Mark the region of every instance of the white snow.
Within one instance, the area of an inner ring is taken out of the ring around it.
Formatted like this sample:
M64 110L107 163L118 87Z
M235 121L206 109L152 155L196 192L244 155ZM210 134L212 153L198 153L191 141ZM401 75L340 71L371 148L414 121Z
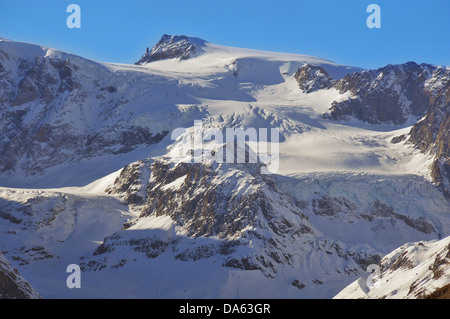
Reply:
M384 257L380 264L384 267L391 267L401 256L406 257L407 261L404 265L393 269L382 270L380 278L374 280L374 286L370 290L365 284L364 280L367 276L359 279L348 286L334 297L336 299L357 299L362 298L366 299L383 298L393 299L416 298L418 293L424 297L443 287L450 284L450 271L448 255L450 251L450 237L437 241L407 243ZM433 271L435 260L442 260L441 266ZM436 270L439 270L440 274L436 275Z
M213 261L183 262L175 259L173 251L152 260L126 247L113 256L118 263L123 257L133 261L119 268L83 273L83 289L70 291L65 286L67 264L82 262L81 257L93 253L106 237L120 231L125 222L136 217L137 213L104 191L119 175L124 166L141 159L158 156L178 154L183 145L170 140L170 133L174 128L185 127L192 133L195 120L204 120L205 127L222 129L226 127L280 128L280 167L276 172L281 190L300 200L309 200L319 194L331 193L335 196L344 196L363 206L380 198L400 213L415 217L429 217L440 226L439 231L448 235L450 230L449 207L443 196L429 181L429 166L433 158L420 152L407 143L391 144L392 138L409 132L413 119L402 126L365 124L355 120L343 123L330 122L322 117L334 101L342 101L351 97L334 89L322 90L308 94L301 92L294 77L296 70L305 63L312 63L325 69L332 77L337 78L360 69L305 55L276 53L225 47L207 43L202 53L186 61L168 60L150 63L142 66L96 62L48 48L0 39L0 49L9 55L3 64L10 72L17 72L17 57L33 62L37 56L50 56L56 59L69 59L80 67L84 82L92 94L80 109L69 103L48 117L55 123L71 123L76 130L100 130L119 123L148 127L153 133L169 130L169 135L158 145L141 146L126 154L106 155L52 167L42 175L28 176L19 171L0 177L0 203L21 206L33 201L34 216L24 217L20 208L12 209L16 217L29 218L30 223L44 225L39 230L24 229L0 218L0 248L13 256L29 257L19 251L21 247L43 246L58 259L29 260L29 264L18 266L21 272L44 297L57 298L117 297L122 298L198 298L223 298L331 297L355 277L326 273L347 267L336 255L326 257L323 251L312 252L296 270L284 271L276 281L266 278L258 271L239 271L225 268ZM386 253L408 241L431 240L436 234L426 235L404 225L372 224L358 220L353 216L343 216L341 220L330 221L315 215L306 207L305 212L323 236L314 243L318 246L332 245L324 239L331 238L350 249L370 249ZM155 236L163 240L184 235L167 216L141 218L126 233L129 237L135 234ZM121 97L113 116L105 118L109 104L98 105L92 80L98 78L117 88L117 95ZM225 168L217 183L229 178L236 182L237 188L228 190L240 195L257 187L241 180L236 171ZM300 276L307 284L308 289L300 290L292 286L292 281ZM354 283L343 296L365 296ZM183 176L164 187L175 190L185 181ZM323 285L312 283L321 275L331 280ZM433 247L417 257L418 261L430 255ZM396 285L381 285L387 288L375 296L387 293ZM46 222L55 210L60 212L50 222ZM408 279L416 276L408 273Z

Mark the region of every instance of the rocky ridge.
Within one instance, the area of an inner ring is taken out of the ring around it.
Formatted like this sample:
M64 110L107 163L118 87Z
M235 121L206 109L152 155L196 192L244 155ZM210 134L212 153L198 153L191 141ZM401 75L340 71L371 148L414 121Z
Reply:
M41 299L41 297L31 286L18 272L18 270L11 265L0 251L0 299Z
M340 299L356 298L407 299L445 298L448 293L448 289L450 274L450 236L441 240L428 242L424 241L405 244L384 257L379 263L379 273L374 274L372 281L374 286L370 287L367 283L367 276L362 277L341 291L335 298Z
M151 50L148 47L145 54L134 64L140 65L157 61L171 59L175 59L186 60L192 57L201 51L201 47L204 45L205 41L201 40L201 39L189 37L181 35L170 35L164 34L158 42L153 46Z

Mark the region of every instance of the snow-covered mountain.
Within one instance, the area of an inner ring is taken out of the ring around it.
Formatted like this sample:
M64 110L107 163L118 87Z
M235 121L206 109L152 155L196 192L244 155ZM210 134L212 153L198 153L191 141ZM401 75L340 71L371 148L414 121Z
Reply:
M336 80L331 79L325 70L317 66L305 65L300 68L295 75L301 89L306 93L333 88L337 89L342 94L349 92L351 97L343 101L334 101L328 112L323 116L336 120L344 120L354 118L374 124L387 123L402 124L408 121L414 123L408 136L411 142L424 152L434 153L435 159L431 168L433 181L439 185L446 195L450 196L449 131L449 112L450 68L425 64L419 65L413 62L409 62L399 65L391 65L375 70L367 70L346 75L344 78ZM394 143L406 139L405 134L393 139Z
M361 278L348 286L335 296L336 299L377 298L410 298L414 299L421 298L436 298L449 299L450 257L450 237L446 238L438 241L408 243L395 250L383 258L380 263L380 269L379 273L375 275L369 284L373 283L370 288L367 284L367 278Z
M166 151L147 146L157 144L175 127L184 127L192 125L193 119L202 119L213 113L221 113L228 117L256 101L254 89L261 85L283 84L285 75L295 71L299 66L306 62L318 63L335 76L342 76L356 69L312 57L286 54L282 55L257 51L222 47L192 38L164 36L149 54L157 61L143 66L121 65L95 62L73 55L44 47L5 40L0 40L0 112L2 120L0 129L1 145L0 170L4 186L50 186L83 185L114 171L129 163L129 156L125 156L123 161L117 160L121 154L137 154L132 158L137 161L154 150L155 155L161 155ZM183 47L187 41L196 47L197 58L187 60L154 58L155 52L172 49L176 51L192 49ZM67 165L74 172L73 166L91 170L93 175L68 174ZM65 172L65 178L61 180L61 172ZM112 165L111 157L116 159Z
M407 242L439 240L450 235L450 206L448 197L448 98L449 68L411 63L370 70L347 66L314 57L219 46L194 37L165 35L133 65L98 62L44 47L0 39L0 250L44 298L128 297L173 298L331 298L365 272L368 267ZM222 132L230 128L280 129L278 166L259 161L249 161L258 151L258 143L250 139L233 155L234 163L219 161L213 154L227 153L227 145L238 146L234 141L209 140L186 153L192 139L211 130ZM68 264L80 264L82 271L82 289L66 288ZM186 163L191 154L204 157L201 162ZM236 163L239 151L246 155L244 163ZM172 139L173 132L184 127L182 135ZM196 121L201 121L203 131L197 131Z
M184 60L191 58L201 53L202 52L206 42L202 39L184 36L175 36L164 34L158 43L153 47L151 51L147 48L146 52L139 61L134 64L139 65L161 60L176 59Z

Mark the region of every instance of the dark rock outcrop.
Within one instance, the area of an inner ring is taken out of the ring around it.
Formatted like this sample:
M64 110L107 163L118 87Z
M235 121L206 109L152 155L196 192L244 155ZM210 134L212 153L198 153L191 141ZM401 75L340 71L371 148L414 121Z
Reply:
M371 70L350 74L335 82L333 86L341 93L351 92L350 98L341 102L333 102L329 114L333 120L344 120L350 117L354 117L358 119L372 124L391 123L396 125L405 123L410 115L420 119L430 106L443 87L438 80L449 81L449 72L442 68L424 64L419 65L413 62L409 62L401 65L391 65L375 70ZM437 81L435 86L428 85L434 77Z
M170 35L164 34L162 37L150 51L147 47L146 53L142 56L140 60L135 63L137 65L143 65L141 64L157 61L178 58L176 59L184 60L188 59L201 50L201 46L206 42L200 39L194 38L181 35Z
M134 125L119 112L128 101L118 92L117 87L109 84L111 78L117 83L123 83L124 79L114 80L115 74L107 70L102 66L91 61L76 57L72 59L49 55L38 55L25 61L19 56L8 54L0 48L0 61L4 62L8 69L0 62L0 173L8 174L14 171L23 171L25 175L34 175L44 173L48 168L65 163L75 163L83 159L109 154L119 154L126 153L141 145L150 145L160 142L169 132L165 130L153 132L146 126Z

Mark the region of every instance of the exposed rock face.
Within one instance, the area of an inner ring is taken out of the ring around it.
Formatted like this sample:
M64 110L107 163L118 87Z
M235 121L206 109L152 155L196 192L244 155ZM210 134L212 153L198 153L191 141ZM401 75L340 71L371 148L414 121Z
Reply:
M150 258L156 258L164 254L173 254L173 258L183 261L211 260L224 266L246 270L259 270L269 277L274 277L284 267L296 267L312 255L339 261L343 266L335 271L345 276L356 276L369 265L380 262L381 254L372 248L364 247L353 247L332 238L327 237L315 228L308 217L316 215L322 220L319 225L325 220L355 224L370 224L370 231L381 237L386 227L403 229L402 232L419 232L424 237L439 237L438 229L428 217L413 218L398 213L380 201L374 201L371 206L364 207L344 197L318 196L307 202L298 201L279 189L270 175L260 175L260 164L201 164L175 163L163 158L133 163L125 167L118 178L106 191L117 195L139 213L138 217L126 223L121 231L107 237L95 253L84 260L83 267L88 270L99 270L129 262L116 259L128 247ZM149 222L161 221L167 226L165 231L144 229Z
M82 159L105 155L126 153L141 145L149 145L160 142L168 133L166 129L153 130L147 126L134 123L130 113L123 111L129 101L124 92L118 92L117 87L125 84L123 77L106 69L103 65L68 54L55 55L37 52L35 57L26 59L5 44L4 49L0 46L0 120L0 173L7 173L22 170L25 175L33 175L42 173L50 167L63 163L77 162ZM30 50L36 48L30 45Z
M203 45L204 41L196 38L191 38L186 36L172 35L164 34L155 46L149 51L148 47L146 52L136 64L139 65L156 61L176 58L181 60L185 60L190 58L200 50L202 45Z
M424 299L450 299L450 284L440 288L432 293L424 297Z
M429 218L423 217L413 218L396 212L390 207L379 200L374 201L372 204L365 207L360 207L355 203L344 197L333 197L327 194L321 197L313 199L311 204L313 213L317 215L325 217L330 220L340 219L344 219L356 222L359 220L366 220L372 222L374 221L379 223L385 220L389 220L394 223L399 222L403 222L404 224L425 234L438 233L437 228Z
M445 80L449 78L449 72L443 72L442 68L424 64L419 65L413 62L409 62L401 65L391 65L375 70L371 70L350 74L335 83L334 87L341 93L351 91L352 97L348 100L333 104L330 110L330 117L336 120L341 120L351 116L373 124L388 123L403 124L410 115L417 117L422 116L429 106L432 98L438 93L430 90L428 84L437 78ZM434 89L438 91L443 88L439 85Z
M307 218L288 196L279 191L272 180L267 176L260 174L260 164L195 164L183 163L175 164L163 159L159 159L151 164L151 175L147 182L142 183L136 177L146 175L146 168L144 162L126 167L114 184L107 191L111 193L120 192L126 194L122 197L132 203L143 203L140 216L125 226L129 233L119 233L107 238L97 251L97 255L114 250L116 246L121 244L132 230L148 218L169 217L174 222L176 233L183 234L189 238L215 238L216 241L187 250L182 249L183 245L176 246L180 240L177 236L164 240L152 240L145 238L128 240L140 247L144 241L151 247L151 251L146 250L146 255L153 258L164 252L168 246L175 246L176 258L184 261L221 256L223 266L244 269L259 269L267 276L273 276L277 271L277 266L297 265L317 234ZM252 248L244 254L236 254L238 247L246 247L251 243ZM294 242L296 247L295 254L291 246Z
M414 61L399 65L388 65L382 68L349 74L341 79L333 80L319 66L305 65L295 74L300 87L304 92L308 93L323 89L335 88L342 94L347 92L351 93L350 99L333 103L328 116L334 120L343 120L353 117L372 124L390 123L395 124L403 124L409 116L421 117L446 89L450 76L450 70L444 67L438 67L426 64L417 65Z
M305 64L296 72L294 76L298 83L300 87L305 93L310 93L322 89L328 89L332 86L334 82L329 76L327 72L323 69L321 67L308 64Z
M434 181L444 192L446 196L450 196L450 161L449 157L450 125L449 107L450 93L450 69L445 67L438 67L426 64L419 65L413 62L398 65L391 65L375 70L370 70L349 74L339 80L332 80L320 67L309 65L302 66L295 75L300 87L304 92L308 93L323 89L336 88L341 94L350 92L350 98L340 102L333 102L329 112L325 117L335 120L345 120L353 117L372 124L390 123L395 125L404 124L410 115L417 119L425 117L414 125L409 133L411 142L424 152L430 152L436 156L431 168L431 175ZM392 139L394 144L407 139L403 136Z
M6 259L0 251L0 299L40 299L41 297L31 286Z
M0 233L5 255L20 267L34 268L32 263L51 266L57 258L73 258L62 252L78 246L81 238L86 239L86 249L74 258L84 255L80 262L83 269L113 271L137 260L167 266L175 262L183 268L189 262L200 261L195 266L217 266L221 272L247 270L265 279L276 277L307 296L317 288L324 291L338 282L352 280L371 264L378 263L383 255L393 249L393 242L437 238L449 231L439 218L427 213L428 207L411 206L393 208L381 201L399 188L364 188L357 193L353 188L342 193L339 186L315 191L324 180L318 179L309 196L283 191L275 176L260 175L261 164L177 163L162 156L126 164L116 181L105 190L127 204L120 203L116 198L97 193L80 195L39 190L30 190L31 194L23 197L19 194L28 190L0 190ZM126 153L141 145L157 144L167 133L164 128L176 128L175 122L165 122L167 117L179 117L177 102L190 100L166 100L168 95L184 94L179 79L168 79L149 72L136 72L137 67L114 72L115 67L91 62L78 58L61 58L49 52L30 59L14 58L12 54L2 51L0 45L0 113L6 120L0 123L0 171L7 172L22 169L28 174L37 174L55 165L110 154ZM372 123L402 123L408 116L428 110L426 117L414 127L410 138L425 152L436 152L440 159L448 159L448 91L441 90L447 71L441 68L409 64L353 74L341 80L334 80L320 67L304 65L295 76L302 90L308 93L325 89L334 89L348 94L353 99L335 104L335 111L344 117L354 116ZM200 49L192 38L165 36L155 48L147 52L143 63L167 59L186 59L198 54ZM302 129L284 121L284 115L272 114L259 107L250 107L248 115L234 115L222 120L224 126L237 127L242 124L266 123L300 133ZM391 269L409 269L411 263L406 254L396 259ZM182 102L186 118L190 122L198 112ZM431 266L441 278L440 266L448 261L441 256ZM436 181L440 176L448 166L436 161ZM414 103L426 97L433 109ZM432 192L425 193L407 198L422 200ZM100 165L116 160L119 156L102 161ZM404 136L393 140L399 143L405 140ZM412 183L411 193L418 191ZM94 244L105 238L101 245ZM33 276L40 276L38 269ZM242 72L235 75L244 78Z
M150 168L151 160L143 160L127 165L123 168L119 177L117 177L113 184L107 187L105 191L109 194L118 194L123 201L132 206L145 204L144 203L147 198L147 186L150 176Z

